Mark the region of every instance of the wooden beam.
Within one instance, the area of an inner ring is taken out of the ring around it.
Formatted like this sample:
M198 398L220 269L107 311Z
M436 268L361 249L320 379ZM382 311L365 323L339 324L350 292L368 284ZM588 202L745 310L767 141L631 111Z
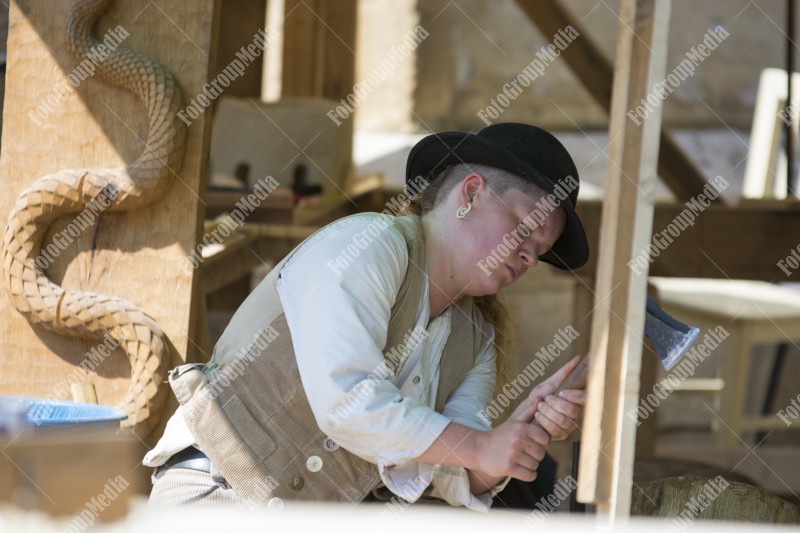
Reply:
M790 271L788 276L778 267L777 262L785 258L799 247L797 236L785 228L800 227L800 200L785 200L766 199L762 200L743 200L738 206L711 205L695 217L693 224L684 230L661 250L650 265L649 276L686 277L721 278L800 282L800 268ZM586 231L590 252L587 264L567 275L593 279L598 267L602 202L598 200L579 200L577 211ZM684 203L670 202L656 204L654 212L653 233L658 234L666 231L669 225L677 219L684 217L688 208ZM359 211L381 211L386 202L398 194L399 190L386 189L374 192L368 203L366 196L357 199Z
M712 205L697 215L693 225L680 232L677 237L672 237L666 230L674 221L685 217L686 205L677 203L655 205L653 234L665 234L665 239L655 238L665 246L653 260L648 270L650 276L721 278L800 282L800 269L789 269L788 277L777 264L798 248L797 234L785 229L800 227L800 201L753 201L734 207ZM601 201L579 201L577 210L585 228L591 252L588 263L575 272L583 276L594 276L598 268L598 251L600 245Z
M517 0L518 4L547 40L571 24L581 35L560 53L576 76L594 99L606 112L610 112L614 66L577 18L558 0ZM658 163L658 173L679 200L685 201L702 192L706 179L699 169L683 150L669 131L661 126L660 147ZM639 101L630 103L632 109L639 105Z
M234 3L224 1L220 10L219 29L219 37L217 41L217 59L211 73L210 79L214 79L221 72L237 57L236 53L242 48L252 43L258 31L265 29L267 2L263 0L238 0ZM265 62L260 58L247 66L243 74L231 80L230 85L226 87L224 92L225 96L260 97L262 87L262 72ZM263 50L261 54L266 55L268 50ZM266 49L273 45L269 44Z
M328 31L325 35L325 41L323 59L322 92L320 96L337 100L345 98L353 91L355 81L356 51L357 0L336 0L332 2L327 6L325 24Z
M613 521L617 516L627 516L630 511L635 435L635 424L622 414L637 404L644 324L647 271L637 276L627 264L638 249L646 246L651 236L653 205L644 191L652 190L655 182L661 114L660 107L639 126L626 118L626 111L645 96L652 84L664 75L670 5L668 0L622 0L620 5L617 49L609 135L609 164L601 227L600 249L587 383L587 404L583 421L577 497L579 501L596 504L599 515Z
M285 0L283 59L282 96L312 96L330 98L338 101L351 93L355 82L355 57L357 0Z

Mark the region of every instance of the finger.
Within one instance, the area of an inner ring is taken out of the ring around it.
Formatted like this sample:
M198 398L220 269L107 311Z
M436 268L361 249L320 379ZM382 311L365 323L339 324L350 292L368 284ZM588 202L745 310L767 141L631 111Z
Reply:
M528 470L524 468L520 467L514 467L510 473L511 477L524 481L530 482L535 480L538 474L536 470Z
M539 403L538 413L551 421L561 428L568 431L574 429L575 424L572 418L560 412L546 402Z
M544 447L548 445L550 441L550 436L549 432L542 428L534 425L527 425L527 432L528 438L532 440L541 446ZM537 416L537 421L541 422Z
M549 434L551 441L560 441L566 439L570 432L557 424L546 416L539 412L537 412L535 418L536 422Z
M519 410L513 415L513 419L521 422L530 423L533 419L535 413L538 408L538 401L536 402L531 402L526 405L520 404Z
M574 421L579 418L582 412L582 406L551 395L547 397L543 403L553 408L557 412Z
M513 460L515 465L531 471L536 471L544 455L544 449L537 445L533 444L513 456Z
M585 406L586 402L586 395L585 391L581 390L570 389L559 392L559 397L560 397L570 402L581 406Z

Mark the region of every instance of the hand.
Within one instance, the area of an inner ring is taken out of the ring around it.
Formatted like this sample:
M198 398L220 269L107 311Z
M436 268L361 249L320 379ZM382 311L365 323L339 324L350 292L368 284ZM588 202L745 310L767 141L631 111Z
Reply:
M547 431L552 441L565 440L577 426L575 421L582 416L586 396L583 390L564 390L557 396L553 394L565 379L579 363L580 357L576 356L546 380L534 388L526 399L522 401L509 419L531 423L534 420Z
M559 441L564 440L578 427L576 421L580 419L583 413L583 408L585 404L585 392L581 390L563 390L557 396L549 395L537 404L538 408L534 418L537 423L548 432L552 441Z
M478 447L478 460L477 469L492 476L501 477L510 476L525 481L532 481L536 479L538 466L545 453L545 447L549 444L550 438L547 432L542 428L523 422L512 420L508 420L488 432L480 432L476 435Z

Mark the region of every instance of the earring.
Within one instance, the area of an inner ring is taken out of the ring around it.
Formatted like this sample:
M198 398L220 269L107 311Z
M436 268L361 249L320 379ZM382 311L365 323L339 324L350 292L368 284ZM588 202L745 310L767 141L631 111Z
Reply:
M471 202L467 202L469 203L465 206L460 206L458 209L456 214L457 218L461 219L465 217L467 213L471 210L472 206Z

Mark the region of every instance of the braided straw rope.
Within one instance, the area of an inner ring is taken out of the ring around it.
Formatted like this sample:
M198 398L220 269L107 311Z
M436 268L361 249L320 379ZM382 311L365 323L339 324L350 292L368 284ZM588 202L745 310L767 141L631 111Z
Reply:
M186 130L176 114L183 104L182 94L173 77L163 66L140 54L118 47L95 67L100 79L136 94L146 107L149 125L145 150L134 162L122 168L63 170L40 178L19 196L12 210L4 233L3 250L4 283L14 307L31 322L64 335L95 340L108 336L118 342L128 354L131 368L130 385L120 405L129 416L125 423L143 437L149 436L157 424L166 398L166 387L161 385L172 362L170 343L154 319L133 303L119 298L63 288L52 282L35 262L49 227L57 218L78 213L93 200L112 191L117 193L107 210L115 212L139 209L157 200L172 184L171 169L180 167L183 156ZM107 10L114 0L76 0L70 8L67 22L68 48L75 61L80 62L91 48L100 42L93 34L93 27L99 16Z

